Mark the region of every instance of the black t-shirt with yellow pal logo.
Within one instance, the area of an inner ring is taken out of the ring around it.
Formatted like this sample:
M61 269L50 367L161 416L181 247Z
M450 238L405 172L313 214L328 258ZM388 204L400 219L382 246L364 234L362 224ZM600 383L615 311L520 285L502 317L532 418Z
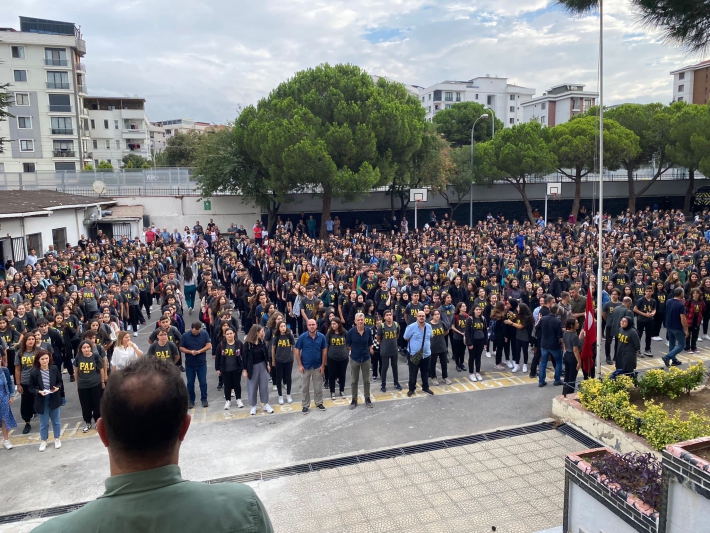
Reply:
M35 356L35 352L24 352L21 356L19 353L15 355L14 363L16 366L21 368L21 374L20 383L23 385L28 385L30 377L30 372L33 367Z
M179 351L176 345L172 342L168 341L164 346L160 346L159 342L155 341L149 348L147 352L147 356L153 356L163 360L172 361L179 355Z
M233 344L224 343L220 351L218 365L219 369L224 372L238 371L243 368L243 361L242 356L243 344L237 338Z
M101 377L100 372L103 367L103 362L101 357L94 353L87 357L82 354L78 355L74 362L74 366L78 371L78 388L81 389L93 388L101 384Z

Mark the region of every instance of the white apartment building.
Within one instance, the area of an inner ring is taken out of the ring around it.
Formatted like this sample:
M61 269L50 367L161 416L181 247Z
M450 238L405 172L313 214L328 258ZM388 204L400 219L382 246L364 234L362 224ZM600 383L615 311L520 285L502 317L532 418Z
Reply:
M7 111L13 116L0 123L0 137L5 139L4 152L0 154L0 172L27 172L81 169L88 150L88 133L82 132L79 126L85 118L83 100L87 92L85 81L85 65L81 60L86 52L86 46L78 27L73 23L20 17L20 30L0 27L0 84L10 83L9 91L14 99Z
M151 144L149 132L149 121L145 111L145 100L137 97L100 97L86 96L83 101L87 118L84 119L83 126L89 133L90 137L89 158L95 169L102 160L110 162L114 169L122 168L122 158L129 154L136 154L148 160L151 160Z
M477 77L467 81L445 81L419 90L419 96L426 111L426 119L430 121L437 112L449 108L456 103L473 101L483 104L486 108L493 111L496 117L509 127L522 122L523 116L521 105L531 99L535 93L535 89L528 88L508 83L508 78L486 77Z
M522 104L524 122L535 120L546 126L552 127L569 121L573 116L585 113L595 105L598 93L584 90L585 85L576 83L565 83L553 87L539 97L533 98Z
M209 123L196 121L192 119L181 118L155 122L152 122L152 125L159 128L163 128L166 140L177 132L184 133L191 131L196 131L199 133L203 133L213 126Z
M684 101L693 104L703 105L707 104L710 99L710 59L697 64L686 66L669 73L674 76L673 89L673 102L680 101Z
M159 153L165 150L167 143L167 139L166 135L165 130L162 126L157 126L152 123L149 126L149 135L151 142L151 148L155 153Z

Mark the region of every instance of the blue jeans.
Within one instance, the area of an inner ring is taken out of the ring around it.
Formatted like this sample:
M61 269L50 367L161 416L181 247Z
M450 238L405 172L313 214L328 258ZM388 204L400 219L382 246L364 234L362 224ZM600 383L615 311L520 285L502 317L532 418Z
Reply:
M61 427L60 416L61 406L53 410L50 409L50 395L44 397L44 413L39 415L40 417L40 436L42 441L47 441L49 432L49 422L52 421L53 434L55 439L59 439L61 434Z
M684 330L671 330L667 330L669 341L669 353L663 357L663 360L675 360L677 355L683 350L685 346L686 338Z
M190 404L195 404L195 392L194 388L195 382L195 377L197 377L199 384L201 400L203 402L207 400L207 380L206 382L207 364L197 366L185 366L187 381L187 386Z
M554 382L561 382L562 366L563 361L561 349L551 349L541 348L541 360L539 370L539 383L545 383L546 377L546 369L549 357L552 356L554 363Z

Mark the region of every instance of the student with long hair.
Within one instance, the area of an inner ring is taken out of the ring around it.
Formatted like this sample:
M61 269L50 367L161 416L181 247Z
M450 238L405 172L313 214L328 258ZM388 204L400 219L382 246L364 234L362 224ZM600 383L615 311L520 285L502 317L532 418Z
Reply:
M46 451L49 434L49 424L51 419L55 449L61 448L61 422L60 415L62 403L61 391L63 384L60 369L51 362L50 354L44 350L38 350L30 373L29 390L34 396L34 411L40 416L40 441L39 452Z
M335 385L337 380L339 388L339 397L345 397L344 389L349 358L346 343L346 337L347 333L343 327L341 320L337 317L333 317L326 335L327 349L327 364L329 379L329 387L332 400L336 398Z
M106 382L106 370L103 366L103 359L93 351L91 342L86 340L80 342L77 351L77 356L74 361L74 373L83 419L86 424L82 431L86 434L92 427L92 417L95 424L100 417L100 402Z
M258 324L254 324L249 331L244 341L244 363L243 374L247 379L249 404L251 408L250 415L255 415L257 410L257 395L260 397L262 405L262 412L273 413L273 409L269 404L269 386L270 360L268 348L264 341L264 328Z
M481 370L481 357L484 350L488 343L487 323L484 316L481 305L474 307L473 316L469 316L466 322L465 340L468 347L469 356L468 363L469 378L471 382L482 381Z
M23 434L27 434L31 429L30 422L34 415L34 397L29 388L31 371L33 367L36 356L39 351L39 345L33 332L26 332L26 333L15 356L15 382L17 385L18 391L21 395L21 405L20 410L22 419L26 422L23 430Z
M464 371L464 363L465 344L464 340L466 320L468 319L466 304L463 302L459 302L456 306L454 316L451 325L451 331L452 353L456 368L457 371Z
M186 301L188 308L188 314L192 315L194 308L196 290L196 281L192 266L186 265L184 269L183 278L184 292Z
M445 324L441 319L441 311L437 308L432 311L430 324L432 332L431 342L431 352L429 372L429 377L432 384L436 386L439 385L436 373L436 362L440 362L442 378L445 384L452 384L448 378L447 359L448 351L445 340L449 332Z
M495 360L496 364L494 368L501 370L507 368L502 363L502 361L505 345L509 342L505 334L505 326L504 322L506 315L505 304L502 302L497 302L491 312L490 316L490 320L492 324L493 332L493 347L495 351Z
M294 336L282 317L277 326L277 330L272 334L271 347L272 368L276 369L274 382L277 388L279 405L283 405L284 401L282 388L285 384L286 390L286 402L291 405L292 401L291 395L293 364L294 360L293 349L295 342Z
M523 303L517 303L516 308L516 315L514 320L505 319L505 324L515 328L515 335L513 351L513 357L514 365L511 372L517 373L520 369L521 354L523 363L522 372L527 372L528 356L528 350L531 340L531 333L534 322L533 315L529 307Z
M224 332L223 338L216 351L218 368L217 372L223 381L224 387L225 404L224 409L228 411L231 405L232 390L234 393L238 409L243 407L243 403L241 399L241 382L242 372L244 368L243 355L243 344L238 338L236 332L233 328L229 327Z

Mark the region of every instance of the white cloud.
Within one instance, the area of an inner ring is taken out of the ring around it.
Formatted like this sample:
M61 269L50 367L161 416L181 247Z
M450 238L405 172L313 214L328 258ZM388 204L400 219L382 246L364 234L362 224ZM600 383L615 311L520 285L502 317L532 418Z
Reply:
M590 90L597 87L598 16L570 17L547 0L267 0L260 2L233 2L226 0L132 0L117 3L109 0L85 0L82 4L65 0L3 0L0 26L19 27L18 15L73 21L81 26L87 45L87 82L91 95L136 94L146 97L149 115L153 120L182 117L217 122L233 120L237 105L253 104L297 71L323 63L347 62L357 64L369 71L408 83L426 86L445 79L467 79L488 73L508 77L510 81L542 92L562 80L585 83ZM628 0L606 0L605 5L605 66L607 103L668 101L672 98L670 69L699 60L660 42L658 34L639 25Z

